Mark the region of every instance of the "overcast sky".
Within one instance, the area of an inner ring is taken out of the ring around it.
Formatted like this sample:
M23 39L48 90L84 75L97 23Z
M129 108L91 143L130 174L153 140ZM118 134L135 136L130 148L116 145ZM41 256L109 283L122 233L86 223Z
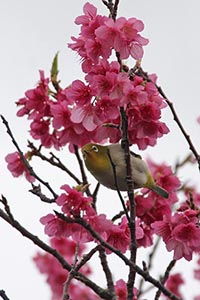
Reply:
M68 84L73 80L82 77L79 59L66 45L70 40L70 36L78 33L79 28L73 23L76 16L82 14L82 7L85 1L81 0L68 1L38 0L31 1L23 0L0 0L0 35L1 39L0 58L1 113L7 118L22 149L26 150L26 142L29 137L27 132L28 128L25 119L20 119L16 117L15 101L22 97L27 89L33 88L39 79L38 70L43 69L48 77L53 57L59 49L60 77L64 86ZM200 9L200 2L196 0L170 0L166 1L154 0L120 0L118 16L133 17L143 20L145 27L143 35L151 41L144 51L143 68L150 73L157 73L160 84L168 97L172 101L183 124L197 148L200 149L200 125L195 121L200 114L199 94L200 78L199 72L200 62L200 37L199 33L200 23L199 13ZM39 275L31 260L31 258L38 249L22 237L0 218L0 234L1 238L0 255L0 289L4 289L11 300L18 300L27 299L31 300L40 299L46 300L50 299L50 291L44 283L45 279ZM4 125L0 124L1 151L0 160L1 187L0 192L7 197L17 219L34 233L46 239L43 234L43 228L38 221L40 217L51 211L51 207L40 203L37 198L29 194L30 185L22 179L15 179L7 172L4 157L7 153L16 151L5 131ZM142 155L145 157L149 156L158 161L164 161L173 166L178 156L183 158L188 152L188 146L173 120L170 110L167 108L163 114L163 121L165 121L172 132L159 141L156 147L146 149ZM52 177L44 166L39 164L40 174L49 180L59 191L59 186L67 181L60 172ZM115 204L115 195L110 190L108 194L110 199L105 201L105 188L100 191L104 199L100 201L100 211L106 210L112 216L112 208ZM181 181L192 180L196 185L200 182L197 168L193 167L188 169L181 174ZM108 13L100 0L91 0L90 2L97 6L99 13ZM67 156L67 149L63 150L62 156L71 161L71 157ZM191 290L186 292L191 296Z

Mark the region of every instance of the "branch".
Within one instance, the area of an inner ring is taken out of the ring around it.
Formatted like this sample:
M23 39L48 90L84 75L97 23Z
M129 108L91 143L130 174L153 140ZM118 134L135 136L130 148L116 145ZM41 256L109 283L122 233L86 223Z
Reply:
M200 154L199 154L190 138L190 137L184 128L174 108L174 106L172 102L168 99L161 87L155 84L156 87L161 96L164 98L170 109L172 113L174 120L177 124L182 133L186 140L189 146L190 151L191 150L197 161L199 170L200 172ZM133 69L132 68L132 72L133 72L139 76L140 76L145 80L152 82L147 73L143 71L143 70L140 66L139 68Z
M55 257L57 260L62 266L62 267L70 272L72 268L70 264L53 248L52 248L30 232L25 228L16 220L12 217L12 218L6 213L1 209L0 210L0 217L3 219L12 226L24 236L30 240L41 249ZM78 280L85 284L85 285L89 287L98 295L103 299L105 299L110 300L111 298L110 292L102 288L88 278L83 274L82 273L77 271L76 273L74 270L74 277Z
M62 214L56 211L55 210L55 214L61 219L68 223L75 223L79 224L87 230L91 234L93 238L99 242L102 246L108 249L112 252L116 254L119 258L121 258L124 263L129 266L132 266L138 274L142 276L145 280L149 282L159 289L161 290L161 292L172 300L181 300L180 298L175 295L170 291L163 286L160 282L149 275L149 273L143 270L133 262L126 257L121 251L114 247L103 239L101 237L86 221L79 217L77 217L73 219Z
M99 250L99 255L101 262L102 267L106 277L107 281L107 287L110 292L111 292L112 296L113 299L114 297L114 300L116 296L114 286L112 275L112 271L111 273L109 266L108 265L107 258L105 253L105 249L102 247L100 247Z
M8 135L11 137L12 142L16 148L19 153L20 157L21 160L31 175L35 178L47 188L52 194L55 200L58 196L53 190L49 184L50 183L46 182L42 179L36 174L26 158L25 157L18 144L14 137L7 121L1 114L0 116L1 118L3 123L6 127Z
M40 150L41 148L42 147L36 148L34 144L29 141L28 143L28 147L31 148L32 152L32 155L36 156L40 158L44 161L45 161L54 166L55 166L60 169L67 173L69 176L75 180L77 184L81 184L81 181L66 167L56 155L51 152L50 153L51 157L49 158L42 154Z
M159 243L161 239L159 236L154 244L152 251L149 253L147 261L147 265L145 262L142 263L146 265L146 270L147 268L148 272L151 270L153 258L154 258L156 251L158 248ZM147 292L145 291L147 290L142 291L142 289L144 282L144 278L140 278L142 279L140 280L138 289L139 291L138 297Z
M161 88L157 86L158 90L163 97L167 103L171 111L175 121L180 129L186 140L189 146L190 151L191 150L195 157L197 161L199 170L200 172L200 155L197 151L195 147L190 138L190 137L184 128L175 110L172 102L168 100Z
M69 286L74 276L73 277L73 272L75 269L78 262L78 257L79 245L77 244L76 246L74 258L74 262L70 271L68 275L68 277L65 283L64 284L63 293L62 300L69 300L70 298L69 294L68 293Z
M77 145L74 145L74 149L77 160L80 168L82 179L83 186L84 185L88 186L86 190L86 191L87 196L89 196L93 198L93 202L92 204L94 209L96 210L96 198L99 186L99 185L96 186L97 190L95 189L94 195L94 199L93 196L89 189L89 186L87 178L85 171L84 165L82 160L79 154L78 148Z
M110 154L109 148L108 150L107 148L107 153L111 164L112 166L113 173L115 186L120 200L124 210L124 212L126 216L128 221L130 221L130 216L129 218L128 212L126 206L124 202L124 200L120 192L118 185L116 171L116 167L114 163Z
M0 290L0 297L4 300L10 300L7 296L4 290Z
M51 199L47 197L41 192L41 186L39 185L37 186L32 183L32 189L31 189L28 191L35 195L39 197L41 201L48 203L54 203L55 201L55 199Z
M131 160L130 152L129 148L128 127L128 120L125 111L123 107L120 108L121 124L122 140L121 145L124 150L124 154L126 166L126 175L127 189L129 201L130 213L130 218L128 219L129 223L130 239L130 261L134 263L135 265L136 259L137 250L136 233L136 227L135 223L136 217L135 205L134 196L134 184L132 175ZM134 266L130 265L128 278L127 287L128 295L127 300L132 300L133 296L133 289L135 281L136 272Z
M175 265L176 264L176 260L172 260L167 267L163 277L161 280L161 282L164 286L166 282L169 277L170 273L170 272ZM155 300L159 300L162 291L159 288L158 291L157 291L155 296Z

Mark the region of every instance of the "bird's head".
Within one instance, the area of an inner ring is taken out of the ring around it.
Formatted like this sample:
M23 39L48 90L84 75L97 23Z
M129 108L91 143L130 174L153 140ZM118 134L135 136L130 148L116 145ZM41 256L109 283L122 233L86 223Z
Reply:
M99 145L99 144L90 143L85 145L84 145L81 150L83 155L83 158L85 162L86 166L90 172L94 174L95 172L106 169L110 166L110 162L109 159L107 152L108 150L108 146Z

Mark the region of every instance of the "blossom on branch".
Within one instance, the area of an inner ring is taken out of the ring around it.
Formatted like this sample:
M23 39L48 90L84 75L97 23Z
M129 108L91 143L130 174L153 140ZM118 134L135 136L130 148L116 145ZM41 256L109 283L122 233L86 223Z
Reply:
M173 293L177 296L181 298L182 300L183 298L183 297L180 291L181 284L182 285L186 282L183 279L181 274L179 273L175 273L177 274L169 275L171 276L167 279L166 283L166 287ZM168 297L167 299L169 299Z
M174 259L178 260L184 257L186 260L191 261L193 253L198 252L199 254L200 248L200 228L197 226L198 222L197 212L190 209L181 213L176 213L171 217L164 217L162 221L157 221L151 225L155 231L155 233L162 237L166 245L167 251L174 251Z
M20 156L19 152L13 152L15 153L11 153L6 156L5 159L8 164L7 167L10 172L11 172L14 177L18 177L22 175L25 175L25 178L31 183L35 181L35 178L31 175L30 174L29 170L27 169L25 165L22 161L20 157ZM29 153L25 154L25 159L28 159L29 157Z

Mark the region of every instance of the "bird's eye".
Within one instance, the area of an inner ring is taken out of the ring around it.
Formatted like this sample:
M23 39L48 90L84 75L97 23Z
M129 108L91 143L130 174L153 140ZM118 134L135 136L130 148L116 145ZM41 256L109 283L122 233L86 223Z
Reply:
M93 151L98 152L99 150L97 146L93 145L92 148Z

